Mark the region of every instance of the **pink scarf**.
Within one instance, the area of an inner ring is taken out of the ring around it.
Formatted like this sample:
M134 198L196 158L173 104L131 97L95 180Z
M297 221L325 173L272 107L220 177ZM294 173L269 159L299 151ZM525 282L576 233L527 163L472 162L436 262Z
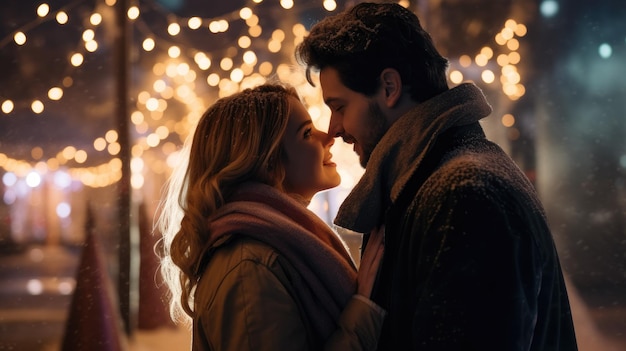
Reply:
M209 248L219 238L225 235L245 235L268 244L282 254L297 270L303 279L295 288L304 306L306 315L311 321L313 326L323 339L327 338L336 327L336 321L350 297L355 293L356 283L356 269L345 245L326 223L296 200L270 186L259 183L246 183L236 192L232 198L209 219Z

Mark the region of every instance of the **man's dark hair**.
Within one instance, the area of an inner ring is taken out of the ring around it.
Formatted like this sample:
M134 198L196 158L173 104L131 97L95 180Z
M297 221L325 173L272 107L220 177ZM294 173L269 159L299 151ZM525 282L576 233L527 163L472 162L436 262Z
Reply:
M324 19L312 27L309 34L296 49L296 60L306 66L307 80L313 85L311 74L312 69L320 70L329 67L336 69L343 84L352 90L371 97L380 85L379 76L384 68L394 68L400 73L404 86L409 88L411 98L417 102L424 101L448 89L446 74L448 63L447 59L441 56L435 47L430 36L421 26L418 17L411 11L395 3L361 3L341 13Z

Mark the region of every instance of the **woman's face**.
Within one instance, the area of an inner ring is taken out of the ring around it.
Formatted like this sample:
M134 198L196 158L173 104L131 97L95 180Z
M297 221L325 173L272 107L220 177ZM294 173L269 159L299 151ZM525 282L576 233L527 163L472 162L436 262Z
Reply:
M334 187L340 184L341 179L336 169L336 164L331 159L330 147L334 144L334 139L327 134L315 128L308 113L300 101L294 97L290 97L290 113L285 133L282 138L282 144L286 154L284 187L287 192L299 194L309 201L317 192Z

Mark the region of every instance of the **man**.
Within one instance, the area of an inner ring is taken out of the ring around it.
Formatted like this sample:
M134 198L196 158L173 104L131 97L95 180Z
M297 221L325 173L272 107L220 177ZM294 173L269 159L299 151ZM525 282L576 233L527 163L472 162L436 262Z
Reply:
M296 49L296 58L307 67L307 77L312 84L310 72L318 69L323 98L332 111L329 133L353 145L366 172L340 208L334 224L363 233L369 233L372 228L386 225L385 254L371 298L388 311L379 344L379 350L577 350L567 293L558 257L542 206L533 186L505 152L487 139L478 121L492 112L479 88L468 83L449 89L446 80L447 60L441 56L413 13L394 3L361 3L345 12L325 19L311 28L310 33Z

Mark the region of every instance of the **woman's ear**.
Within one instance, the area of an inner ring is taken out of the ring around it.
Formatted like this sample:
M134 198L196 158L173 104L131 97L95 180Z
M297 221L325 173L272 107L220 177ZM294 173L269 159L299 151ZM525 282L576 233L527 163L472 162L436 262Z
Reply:
M391 68L387 68L382 71L380 75L380 79L384 95L385 106L389 108L393 108L398 102L402 94L402 80L400 74L396 69Z

